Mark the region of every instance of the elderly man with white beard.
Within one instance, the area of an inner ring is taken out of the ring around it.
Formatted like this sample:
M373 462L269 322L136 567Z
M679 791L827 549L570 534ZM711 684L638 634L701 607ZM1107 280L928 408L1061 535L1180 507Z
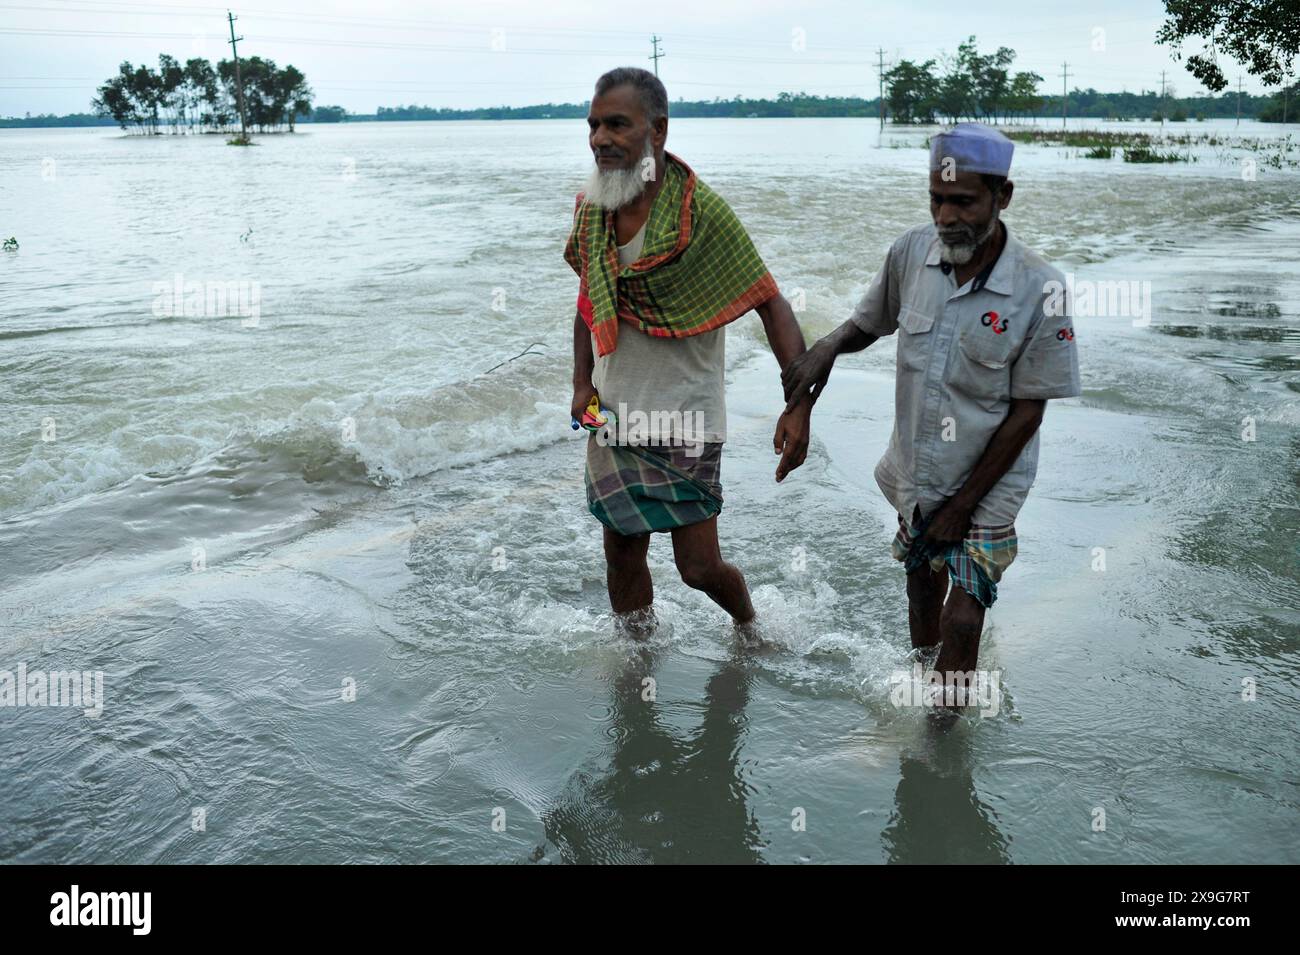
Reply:
M905 565L912 645L920 651L940 646L934 666L951 689L942 702L959 705L975 671L985 611L997 597L997 583L1018 552L1014 522L1037 472L1038 432L1047 400L1081 394L1075 340L1061 273L1010 234L1000 215L1012 199L1013 183L1007 179L1014 146L1008 138L983 124L967 123L932 137L929 182L932 223L910 230L893 243L880 270L848 321L809 349L783 372L788 414L800 415L806 425L839 354L863 350L881 337L898 333L895 420L889 447L875 470L876 481L898 514L899 529L892 543L892 555Z
M573 419L581 422L594 396L617 417L614 427L594 432L588 437L585 475L588 509L603 525L609 600L621 624L637 635L653 626L653 586L646 559L651 533L671 532L675 564L684 583L707 594L748 636L755 613L743 574L721 556L716 523L721 504L720 464L726 428L724 381L725 325L754 309L759 313L771 348L782 370L806 348L792 311L734 213L679 157L665 151L669 99L659 78L640 68L619 68L599 77L587 118L595 168L577 202L564 256L580 279L574 330ZM806 418L782 414L777 428L778 480L800 463L807 447Z

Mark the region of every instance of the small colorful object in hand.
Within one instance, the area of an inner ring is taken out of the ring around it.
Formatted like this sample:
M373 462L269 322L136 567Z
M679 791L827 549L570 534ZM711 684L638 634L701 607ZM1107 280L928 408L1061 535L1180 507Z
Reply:
M581 427L593 432L598 431L610 423L613 413L601 408L598 395L593 395L584 412L581 421L575 418L571 418L571 428L576 431Z

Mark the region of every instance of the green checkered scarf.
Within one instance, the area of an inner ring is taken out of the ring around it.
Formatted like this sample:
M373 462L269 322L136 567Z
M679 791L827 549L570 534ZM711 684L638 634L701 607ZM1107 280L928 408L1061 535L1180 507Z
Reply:
M668 152L663 185L651 205L640 259L626 266L619 265L613 213L577 196L573 224L565 249L565 259L580 277L578 308L595 339L598 353L605 356L616 349L620 321L632 322L641 332L660 337L687 337L719 328L775 296L778 288L741 223L724 200L703 183L681 159Z

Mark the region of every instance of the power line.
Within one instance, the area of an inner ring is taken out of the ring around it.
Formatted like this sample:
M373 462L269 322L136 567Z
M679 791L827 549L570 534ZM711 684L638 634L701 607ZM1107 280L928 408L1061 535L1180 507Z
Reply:
M407 29L486 32L498 25L393 17L360 17L341 14L304 14L300 11L272 9L245 9L245 16L252 15L269 19L286 19L296 23L316 21L333 21L356 26L396 26ZM180 17L206 17L213 11L221 11L221 7L177 7L163 3L144 3L127 0L46 0L46 3L69 3L114 8L129 8L134 12L142 8L155 8L154 14ZM511 29L518 33L588 36L644 36L640 30L598 30L571 28L537 28L519 27ZM764 46L776 48L789 48L784 41L743 41L733 35L713 35L671 32L667 37L672 40L697 39L708 42L722 41L741 46ZM1034 35L1048 33L1059 34L1065 24L1056 22L1053 26L1012 31L999 31L998 37ZM1111 24L1148 23L1158 27L1163 21L1163 16L1146 16L1107 21ZM937 39L932 33L914 38L916 49L923 43L930 50ZM847 47L823 47L821 48L869 55L870 50ZM964 41L967 35L965 31L946 39L954 44ZM1077 25L1091 25L1096 17L1088 16ZM34 9L27 6L0 4L10 9ZM44 12L66 12L44 6L37 8ZM85 12L116 13L116 9L107 11L91 10ZM1118 45L1126 41L1112 41L1111 45ZM76 8L68 8L68 12L76 12Z
M474 33L489 30L488 26L469 23L393 17L361 17L336 14L304 14L300 11L264 10L244 11L268 19L322 25L374 29L399 29L403 32L439 32ZM0 3L2 9L38 9L44 12L84 12L107 15L127 9L139 15L187 17L204 17L216 7L189 7L182 9L167 4L131 2L127 0L46 0L50 4L79 4L57 8ZM785 43L745 39L733 35L719 36L672 32L668 37L680 43L697 41L715 44L723 40L735 48L785 48ZM631 30L594 30L588 29L515 27L513 31L520 34L541 36L626 36L643 35ZM737 56L707 56L703 53L695 58L717 62L793 63L789 61ZM1137 79L1136 74L1089 66L1087 73L1109 78L1113 81ZM931 33L906 44L906 48L929 51L944 39ZM1061 24L1052 26L999 33L999 37L1024 36L1060 32ZM554 54L559 55L580 54L608 56L608 51L566 51L512 50L528 55ZM851 47L818 46L820 51L834 51L869 56L869 51ZM267 37L272 41L312 46L314 41L285 37ZM1161 18L1135 17L1111 23L1161 23ZM331 44L327 41L315 41L315 46L344 45L363 47L361 43ZM854 61L822 61L825 65L854 66ZM374 43L372 47L378 49L402 49L398 45ZM446 52L474 52L445 46ZM1033 69L1037 65L1027 61L1018 65ZM798 62L805 63L814 58L804 56ZM194 34L171 36L194 39ZM1129 45L1147 41L1130 40ZM690 56L679 49L678 55Z
M399 29L403 32L441 32L475 34L489 31L490 27L470 24L400 18L365 18L331 14L310 14L245 10L245 17L252 13L263 19L354 28ZM96 3L100 6L132 8L132 15L140 15L206 18L213 7L192 7L180 9L161 4L146 4L97 0L65 0L85 4ZM775 41L746 40L733 36L674 33L669 38L679 42L696 40L715 45L717 41L726 41L733 47L788 49L788 44ZM638 36L634 31L515 27L512 33L541 36ZM16 4L0 3L0 9L33 10L49 13L85 12L107 16L118 11L68 7L62 9ZM821 45L818 50L869 56L869 50L859 48ZM1059 32L1057 27L998 34L1004 36ZM134 33L129 35L165 38L195 38L196 34L152 34ZM128 35L103 31L86 31L86 35ZM932 50L934 41L932 37L923 42L925 51ZM853 61L827 61L837 65L855 65ZM919 40L908 48L921 50L923 41ZM267 37L282 42L291 42L289 37ZM1133 18L1132 20L1111 22L1141 22L1150 18ZM589 52L597 56L597 51L556 51L563 53ZM1106 69L1094 68L1090 72L1107 73ZM61 35L83 35L67 30ZM139 11L139 7L162 8ZM47 31L47 35L59 35L57 31ZM313 41L293 39L292 43ZM765 62L759 56L755 62ZM802 56L798 62L807 62Z
M297 23L318 21L323 24L383 28L399 24L404 32L447 32L476 33L479 29L461 24L443 27L430 26L436 21L389 18L367 19L334 15L315 15L306 19L300 14L282 17L268 10L258 14L268 19L287 20ZM465 53L479 52L474 48L443 45L428 45L318 39L278 36L267 36L266 41L311 46L345 46L380 49L430 49L442 52ZM0 33L58 36L120 36L189 39L215 39L192 33L148 33L139 31L0 29ZM861 61L849 59L817 59L804 54L797 59L731 55L685 54L679 53L693 59L721 62L738 62L804 64L812 60L821 66L858 66ZM629 31L607 31L516 28L515 32L524 34L590 36L629 35ZM526 55L571 55L610 56L610 50L543 50L514 48L510 51ZM157 6L177 17L203 15L194 11L213 8L193 8L178 10L159 4L112 3L108 0L101 0L101 6L124 7ZM724 38L734 46L775 46L784 48L783 44L740 40L734 36ZM823 47L821 51L838 51L868 55L868 51L847 47ZM1103 68L1090 68L1089 72L1119 78L1121 73ZM671 34L681 40L696 39L707 42L708 36L689 34ZM24 5L0 4L1 9L33 9ZM1023 34L1050 32L1057 28L1018 31ZM1032 68L1037 64L1026 62L1018 65ZM1122 77L1129 80L1135 75L1123 72ZM75 0L81 3L94 3L98 0ZM115 11L91 10L90 13L107 13ZM72 12L72 8L52 12ZM1134 23L1148 18L1134 18ZM50 13L49 8L36 8Z
M424 43L382 42L304 38L275 35L260 35L259 42L324 47L342 47L364 49L387 49L446 52L464 54L475 54L491 52L486 48ZM99 30L44 30L20 28L0 28L0 34L75 37L115 37L192 40L197 39L217 39L209 35ZM856 67L864 65L867 61L859 60L793 57L774 58L725 55L685 54L691 60L726 62L745 62L802 66L811 61L814 65ZM512 47L507 52L519 55L591 56L606 59L612 56L635 56L625 51L582 49L524 49Z

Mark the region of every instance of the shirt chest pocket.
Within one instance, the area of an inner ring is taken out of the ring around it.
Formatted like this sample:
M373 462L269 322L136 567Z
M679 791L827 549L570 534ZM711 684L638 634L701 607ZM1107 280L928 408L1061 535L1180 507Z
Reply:
M933 315L927 311L904 305L898 315L899 334L897 347L899 364L903 368L910 371L922 371L927 363L933 337L932 332L934 321Z
M1006 367L1024 330L1017 327L1018 323L1016 317L993 311L986 311L977 319L966 325L959 337L959 349L963 356L975 363L991 369L1001 369Z
M968 324L960 333L950 366L948 383L951 388L991 410L1009 399L1011 362L1017 343L1024 331L1016 326L1016 318L989 310Z

